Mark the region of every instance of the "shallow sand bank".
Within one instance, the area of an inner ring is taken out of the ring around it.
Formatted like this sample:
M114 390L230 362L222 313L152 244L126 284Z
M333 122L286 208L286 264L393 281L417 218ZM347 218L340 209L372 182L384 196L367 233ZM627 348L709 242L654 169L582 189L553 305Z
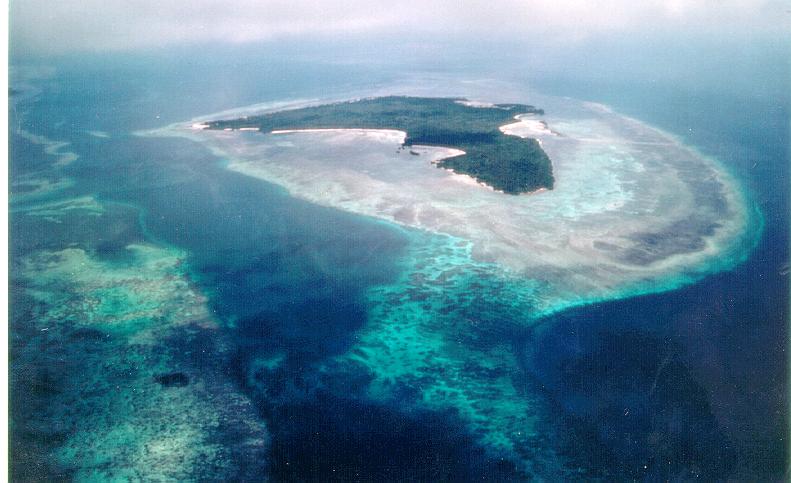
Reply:
M543 285L532 297L538 314L589 301L668 289L735 263L749 243L748 227L756 222L737 183L721 166L662 132L636 120L616 114L604 106L565 100L560 114L534 118L518 115L517 122L500 127L506 134L538 138L553 163L556 185L554 190L518 196L503 195L465 176L432 167L436 161L463 152L428 146L413 147L413 154L399 148L405 135L402 131L357 129L317 129L273 132L268 134L197 130L174 126L159 134L185 136L200 142L229 161L227 168L285 186L293 195L318 203L424 230L450 235L472 243L474 259L499 265L507 276L526 277Z

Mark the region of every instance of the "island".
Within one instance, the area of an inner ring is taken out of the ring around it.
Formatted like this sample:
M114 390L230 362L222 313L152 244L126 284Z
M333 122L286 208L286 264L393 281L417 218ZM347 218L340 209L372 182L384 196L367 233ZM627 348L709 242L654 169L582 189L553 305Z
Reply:
M242 118L207 122L201 127L216 130L249 130L265 132L310 129L391 129L407 132L402 148L406 149L416 145L438 146L462 150L464 154L443 159L436 163L438 167L469 175L478 181L504 193L517 194L553 188L554 181L550 159L536 139L507 135L499 129L502 125L513 121L517 115L544 115L543 110L524 104L488 104L472 102L462 98L438 98L390 96L334 103L280 111Z

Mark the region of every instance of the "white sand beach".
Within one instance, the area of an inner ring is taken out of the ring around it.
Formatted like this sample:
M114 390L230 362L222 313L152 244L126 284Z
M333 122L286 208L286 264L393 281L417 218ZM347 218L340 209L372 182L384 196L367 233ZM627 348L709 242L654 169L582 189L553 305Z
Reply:
M737 183L719 164L650 126L600 107L562 99L552 113L539 118L520 116L500 129L506 134L539 139L552 162L555 188L517 196L500 193L468 176L434 166L440 159L465 154L460 149L426 146L401 147L406 135L403 131L372 129L316 129L282 130L248 137L236 132L172 128L159 131L159 135L181 135L203 143L215 153L229 160L228 169L281 185L293 195L320 204L466 240L472 245L472 255L477 261L498 264L505 273L534 280L542 288L536 292L534 305L546 313L569 305L672 288L698 278L720 266L734 263L734 255L745 242L747 227L756 222Z

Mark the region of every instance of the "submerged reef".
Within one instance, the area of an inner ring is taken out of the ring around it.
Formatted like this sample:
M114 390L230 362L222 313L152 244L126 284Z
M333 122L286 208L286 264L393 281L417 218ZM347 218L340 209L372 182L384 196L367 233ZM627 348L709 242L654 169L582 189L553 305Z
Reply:
M139 179L121 186L146 199L161 195L161 205L113 204L86 179L93 174L59 142L28 135L25 142L41 145L55 172L31 172L15 178L11 215L15 237L11 320L12 454L14 479L258 481L268 474L275 479L466 480L465 475L485 475L496 480L607 478L610 473L586 473L576 463L583 451L606 458L601 436L581 434L568 452L552 397L534 372L535 342L545 316L568 307L677 287L739 263L760 232L760 224L736 182L720 165L661 132L599 106L564 101L540 102L552 115L523 104L486 104L450 98L387 97L272 112L247 118L159 130L158 135L187 137L201 143L223 162L183 149L186 143L152 143L162 156L129 155ZM243 176L274 182L298 199L364 216L351 217L398 234L404 249L385 253L383 237L333 222L312 226L336 209L307 216L306 205L273 188L288 204L259 199L263 185ZM660 357L647 364L647 389L664 396L656 411L678 408L668 388L689 379L671 358ZM535 148L545 157L544 179L519 164L486 164L499 145L511 154ZM390 256L395 267L346 288L343 273ZM111 138L83 132L88 142L141 148L114 132ZM179 236L162 237L186 249L160 243L157 229L172 223ZM327 258L319 247L341 244L343 256ZM707 406L686 411L708 426ZM273 229L265 243L243 235ZM613 345L647 345L640 339L618 339ZM704 401L696 387L687 386L692 401ZM205 188L174 202L173 192L184 194L197 187ZM543 187L551 189L525 196L508 195ZM249 215L257 210L274 216L268 221ZM246 241L220 248L220 238ZM76 142L74 150L87 158L87 151Z
M106 207L90 197L32 203L14 211L17 227L51 227L52 239L33 244L28 255L16 259L10 299L13 307L10 375L12 454L11 475L21 481L46 479L107 480L192 480L206 477L226 479L252 479L265 472L268 432L250 402L224 374L230 348L207 308L205 299L186 277L184 252L143 242L132 242L101 255L93 246L98 240L95 231L123 223L124 218L136 221L129 211L112 205ZM83 226L84 232L59 232L60 226ZM72 246L64 248L46 247L64 243Z
M136 205L110 201L85 185L93 174L79 164L90 159L71 151L72 142L55 140L22 129L31 113L25 102L38 97L39 90L23 85L14 100L10 179L9 219L10 241L9 387L10 479L16 481L140 481L257 480L266 474L269 432L251 401L227 374L233 347L188 271L187 252L149 239L142 224L141 209Z
M448 158L436 160L437 166L472 176L479 181L505 193L518 194L543 188L552 189L554 182L550 160L536 139L509 136L498 128L518 116L527 114L542 115L544 111L525 104L476 104L460 98L433 98L390 96L287 110L238 119L213 121L204 125L210 129L256 129L263 132L286 130L355 128L360 129L387 129L405 131L407 135L403 142L404 146L424 145L446 147L463 150ZM418 155L418 151L410 150L410 154Z
M569 306L671 289L694 281L707 274L735 265L745 256L761 232L761 220L735 180L722 166L663 132L598 105L557 99L542 124L523 121L502 127L505 131L534 134L553 161L555 188L528 196L506 196L476 182L473 177L444 170L426 170L426 165L454 154L451 149L430 146L412 147L420 156L404 156L397 147L403 138L396 130L334 130L272 134L174 127L158 131L157 135L186 137L202 143L226 161L229 169L284 186L291 194L316 203L471 242L473 259L498 265L504 275L533 280L537 288L526 295L533 310L525 318L534 320ZM499 109L467 108L485 111Z
M244 125L209 124L216 129L169 128L155 134L187 137L203 144L226 161L227 169L282 185L293 195L315 203L385 220L402 226L411 241L400 280L367 291L366 325L361 328L349 350L314 368L315 374L292 377L279 368L280 360L267 353L250 364L248 381L261 399L274 406L311 398L319 389L326 391L326 378L368 374L364 393L372 400L401 407L405 413L420 411L449 412L464 423L477 443L490 455L514 461L519 475L578 477L550 441L557 441L549 405L524 368L531 333L542 319L565 308L676 288L740 263L761 234L761 220L736 180L722 166L665 133L596 104L557 99L550 103L552 114L539 121L521 116L499 130L536 138L553 161L554 189L527 196L506 196L459 172L424 169L432 162L457 159L449 147L411 145L411 156L401 148L403 133L385 129L337 129L259 133L237 132ZM250 124L270 131L274 126L255 123L267 114Z

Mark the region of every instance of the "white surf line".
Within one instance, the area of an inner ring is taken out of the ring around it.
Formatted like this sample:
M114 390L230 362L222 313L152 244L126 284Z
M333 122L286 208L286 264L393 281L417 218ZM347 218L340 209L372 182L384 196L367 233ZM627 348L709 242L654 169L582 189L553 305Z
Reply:
M669 142L635 141L631 141L623 139L618 139L620 143L631 145L659 146L675 146L676 144ZM590 143L595 144L610 144L613 142L611 139L591 138L574 138L575 141Z

